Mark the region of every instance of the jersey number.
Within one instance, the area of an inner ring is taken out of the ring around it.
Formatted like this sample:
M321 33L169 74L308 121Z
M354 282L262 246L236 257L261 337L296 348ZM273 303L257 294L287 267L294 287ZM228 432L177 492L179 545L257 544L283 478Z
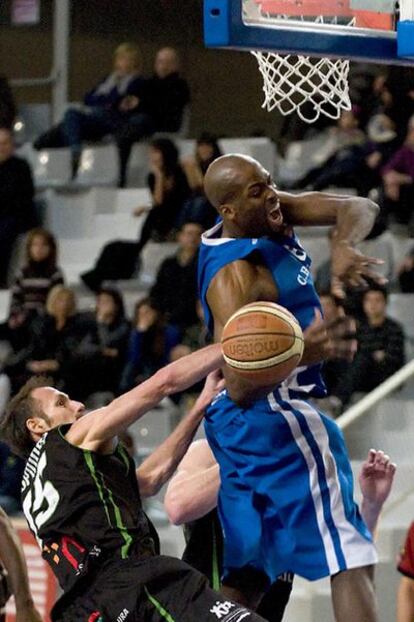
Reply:
M59 500L59 494L53 485L50 481L42 482L42 475L47 463L46 453L43 453L39 460L36 476L31 489L26 496L23 503L23 508L25 515L32 530L37 535L38 531L49 519L54 513L57 507Z

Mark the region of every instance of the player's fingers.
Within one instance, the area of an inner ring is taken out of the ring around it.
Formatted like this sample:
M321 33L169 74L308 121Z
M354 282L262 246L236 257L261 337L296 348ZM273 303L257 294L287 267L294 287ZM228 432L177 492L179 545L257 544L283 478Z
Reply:
M397 469L397 465L395 463L390 463L387 467L388 474L389 472L393 478L395 474Z
M384 260L377 258L369 256L362 255L359 257L359 261L361 265L382 265L385 263Z
M377 453L377 452L375 449L371 448L368 453L368 455L367 460L371 463L373 463L375 460Z
M385 285L388 283L388 279L382 275L378 273L367 268L364 268L363 272L362 273L365 277L371 280L380 285Z
M334 297L339 299L342 300L345 298L345 290L344 286L341 281L337 277L333 276L331 279L331 292Z

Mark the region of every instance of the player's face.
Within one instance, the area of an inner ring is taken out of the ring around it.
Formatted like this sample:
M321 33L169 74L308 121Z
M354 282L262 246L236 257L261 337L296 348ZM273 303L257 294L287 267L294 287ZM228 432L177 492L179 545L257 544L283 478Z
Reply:
M276 186L273 181L269 173L264 168L259 165L254 164L246 167L243 174L244 178L241 191L238 200L237 215L238 213L238 223L249 237L259 237L269 235L280 232L283 226L283 216L280 207L280 202Z
M31 396L39 402L41 411L46 415L48 422L49 430L65 424L71 424L81 417L85 410L85 407L83 403L70 399L66 394L52 387L40 387L33 390Z

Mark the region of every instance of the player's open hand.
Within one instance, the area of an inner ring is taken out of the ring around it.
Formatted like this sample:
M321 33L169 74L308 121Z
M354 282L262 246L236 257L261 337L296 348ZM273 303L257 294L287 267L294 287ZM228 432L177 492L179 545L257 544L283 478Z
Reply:
M319 309L315 315L315 319L311 325L304 331L304 352L301 363L306 365L318 363L328 359L340 359L352 361L357 348L357 343L355 339L355 332L356 328L354 319L347 316L342 310L337 318L331 321L327 322L323 320Z
M390 494L396 469L396 465L390 461L390 457L382 451L371 449L366 460L362 465L359 477L359 483L364 500L370 504L376 506L380 509Z
M387 279L371 268L375 266L384 264L382 260L364 255L359 251L351 246L345 241L333 241L332 247L331 266L331 289L332 293L335 297L343 299L345 296L345 288L348 286L357 288L358 287L367 287L367 278L380 285L386 285Z

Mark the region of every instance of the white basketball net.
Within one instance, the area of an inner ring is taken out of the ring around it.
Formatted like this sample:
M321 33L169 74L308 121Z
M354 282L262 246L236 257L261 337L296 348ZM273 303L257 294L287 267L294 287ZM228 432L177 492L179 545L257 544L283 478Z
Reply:
M349 94L348 76L349 72L349 60L324 58L316 59L299 55L281 55L276 53L253 51L252 53L257 59L264 83L263 88L265 98L262 107L270 111L276 108L284 115L288 115L295 111L304 122L313 123L323 114L334 120L339 118L343 110L351 110L351 102Z

